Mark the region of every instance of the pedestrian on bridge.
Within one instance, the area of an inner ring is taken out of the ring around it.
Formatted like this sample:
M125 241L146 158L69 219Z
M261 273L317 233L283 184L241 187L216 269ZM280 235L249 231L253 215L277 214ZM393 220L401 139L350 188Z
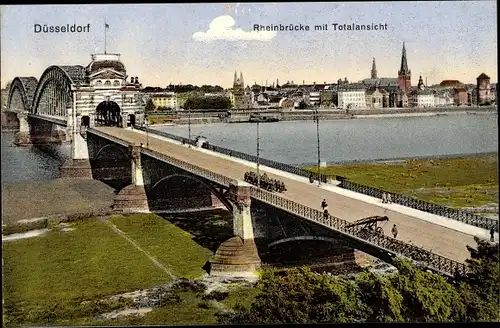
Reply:
M328 211L328 205L326 204L323 209L323 213L324 219L327 219L329 214Z
M324 211L327 206L328 206L326 200L327 199L323 199L321 203L321 206L323 210Z
M493 228L491 228L490 233L490 241L492 242L496 241L494 239L494 234L495 232Z
M384 191L382 194L382 203L387 203L387 195Z
M391 194L389 193L387 193L386 200L387 203L392 203L392 201Z
M396 239L398 234L398 230L396 226L396 224L394 224L392 230L391 230L394 237Z

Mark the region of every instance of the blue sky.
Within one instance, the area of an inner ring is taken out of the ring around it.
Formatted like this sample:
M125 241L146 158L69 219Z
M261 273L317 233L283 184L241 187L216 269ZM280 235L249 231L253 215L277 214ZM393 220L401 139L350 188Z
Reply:
M402 42L406 42L408 65L412 72L412 85L417 83L419 74L427 78L429 84L438 83L444 79L457 79L467 83L474 83L477 76L483 72L490 76L493 83L497 81L497 50L496 1L448 1L444 2L308 3L279 3L147 4L36 6L30 5L2 6L1 19L1 87L16 76L34 76L38 78L49 65L87 65L90 61L90 54L104 51L104 20L109 24L107 52L120 54L130 76L138 76L143 85L165 86L170 83L217 84L227 88L231 85L235 70L243 72L246 84L277 81L283 83L287 81L313 83L331 82L347 77L351 82L369 77L373 56L376 60L379 77L396 77L400 65ZM312 25L329 23L329 31L309 31L250 33L254 24L301 24ZM62 25L74 24L81 25L90 24L90 33L34 33L34 24ZM388 24L388 31L332 31L331 23ZM212 22L212 31L207 33Z

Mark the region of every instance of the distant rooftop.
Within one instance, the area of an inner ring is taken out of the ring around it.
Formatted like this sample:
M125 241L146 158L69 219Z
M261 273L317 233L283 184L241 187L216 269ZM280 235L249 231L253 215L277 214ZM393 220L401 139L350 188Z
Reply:
M92 60L99 61L105 61L103 60L112 61L120 61L120 54L112 54L108 53L104 54L100 53L102 54L92 54L91 56Z
M483 73L476 78L478 79L489 79L491 78L484 73Z

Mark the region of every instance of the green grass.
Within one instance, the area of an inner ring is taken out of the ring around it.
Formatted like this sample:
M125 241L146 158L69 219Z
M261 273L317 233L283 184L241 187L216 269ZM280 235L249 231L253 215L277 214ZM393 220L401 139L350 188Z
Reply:
M190 234L164 219L154 214L139 214L128 216L113 216L111 222L135 241L146 251L161 263L172 271L174 275L178 277L193 278L199 277L206 273L202 268L213 253L192 241Z
M238 304L244 307L249 308L255 299L255 298L260 292L257 287L243 287L231 291L226 299L221 302L228 307L234 309Z
M172 304L159 308L158 308L147 314L143 318L133 319L125 319L123 323L130 324L157 324L180 325L209 324L217 323L215 314L220 310L211 307L207 308L200 307L199 304L204 302L199 299L194 292L184 292L179 294L181 297L181 303Z
M4 323L9 325L103 325L146 324L170 324L174 325L215 324L219 310L209 301L202 300L195 292L178 291L180 302L167 304L141 317L122 318L106 321L93 320L94 315L132 306L131 301L101 301L104 297L160 285L170 280L169 276L155 265L124 238L112 230L108 224L96 219L71 222L72 231L62 232L57 227L43 236L10 242L3 245L4 263ZM161 217L151 214L139 214L128 216L113 216L110 221L177 276L190 278L200 276L206 272L201 269L213 252L193 242L191 235ZM239 303L248 308L258 292L255 287L242 287L231 291L221 303L232 309Z
M376 163L362 164L333 165L322 169L322 173L338 175L347 177L350 181L406 195L452 207L475 207L490 203L498 203L498 156L483 156L464 158L424 160L408 160L403 163L389 164ZM311 168L312 172L316 170L315 166Z
M48 323L65 316L78 316L78 311L87 315L89 309L78 309L82 300L97 300L103 296L150 287L168 282L171 278L121 236L112 231L106 224L97 220L87 220L73 223L74 231L64 232L57 230L52 231L43 236L3 244L4 270L4 289L5 311L10 324ZM53 313L52 317L47 317L47 313Z

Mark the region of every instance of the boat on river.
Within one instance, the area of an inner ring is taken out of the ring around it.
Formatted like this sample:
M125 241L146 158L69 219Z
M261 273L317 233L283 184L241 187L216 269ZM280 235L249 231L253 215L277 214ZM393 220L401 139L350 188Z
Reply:
M259 114L255 114L254 113L250 114L249 122L253 123L257 123L257 122L261 123L274 122L279 122L280 120L280 119L275 117L271 117L263 116Z

